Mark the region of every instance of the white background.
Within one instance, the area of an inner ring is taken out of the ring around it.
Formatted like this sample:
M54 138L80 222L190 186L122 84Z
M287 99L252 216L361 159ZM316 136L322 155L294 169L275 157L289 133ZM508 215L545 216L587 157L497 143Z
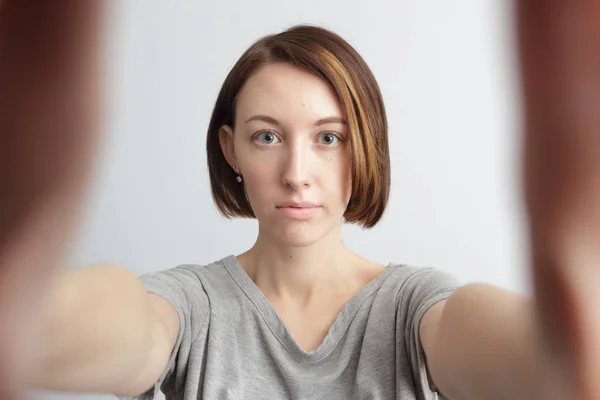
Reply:
M101 261L117 262L139 273L173 267L181 263L207 263L245 250L254 242L256 222L221 219L212 203L205 156L205 137L212 106L225 76L239 55L256 39L300 23L320 24L342 35L363 55L381 85L389 116L393 190L384 220L369 232L348 225L343 235L347 244L361 255L382 263L394 262L436 267L453 273L466 282L483 281L529 293L524 222L519 189L519 119L510 2L495 0L375 0L363 1L333 0L273 1L266 0L182 1L127 0L113 3L114 11L108 28L109 105L105 139L86 213L69 262L78 266ZM114 397L35 393L34 397L47 400L110 399Z

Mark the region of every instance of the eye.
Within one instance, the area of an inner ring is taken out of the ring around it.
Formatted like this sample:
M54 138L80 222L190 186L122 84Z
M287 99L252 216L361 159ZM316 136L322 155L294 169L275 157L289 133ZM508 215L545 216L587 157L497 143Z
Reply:
M339 136L333 133L329 132L321 134L320 137L320 142L328 146L331 146L336 144L341 140Z
M275 134L271 132L267 131L263 131L258 134L256 138L261 144L269 145L271 144L278 143L279 140Z

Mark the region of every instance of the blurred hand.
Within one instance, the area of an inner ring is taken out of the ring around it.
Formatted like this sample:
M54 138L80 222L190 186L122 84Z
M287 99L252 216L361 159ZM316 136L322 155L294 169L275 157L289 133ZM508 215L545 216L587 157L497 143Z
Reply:
M526 202L529 218L535 292L543 343L548 354L546 383L550 387L559 382L562 387L551 389L558 393L565 390L561 398L585 399L600 399L600 302L598 298L600 279L600 0L516 0L516 7L524 108L524 166Z
M63 260L83 202L87 180L92 164L100 114L100 26L103 0L58 0L48 1L26 0L0 0L0 399L13 400L17 397L20 369L26 357L28 335L34 328L36 303L41 297L46 283Z

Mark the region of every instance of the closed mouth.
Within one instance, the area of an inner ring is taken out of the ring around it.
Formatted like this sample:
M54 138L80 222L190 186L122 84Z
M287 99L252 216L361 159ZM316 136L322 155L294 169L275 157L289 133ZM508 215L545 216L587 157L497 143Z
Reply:
M286 203L278 206L275 208L285 208L304 209L308 209L317 208L321 206L306 202L304 203Z

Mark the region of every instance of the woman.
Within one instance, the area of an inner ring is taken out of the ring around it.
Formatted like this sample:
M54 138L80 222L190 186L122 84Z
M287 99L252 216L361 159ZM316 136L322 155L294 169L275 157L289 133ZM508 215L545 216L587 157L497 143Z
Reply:
M225 216L257 218L260 232L253 247L237 257L231 256L207 266L187 266L143 276L146 289L158 296L153 299L168 332L168 348L175 348L168 367L153 391L162 385L167 397L184 399L243 398L345 399L354 397L384 399L430 397L424 356L419 337L419 322L432 305L449 296L457 285L454 279L439 272L393 265L386 267L361 258L343 245L341 234L343 220L371 227L380 219L388 199L390 176L386 115L376 81L360 56L343 39L324 29L302 26L259 40L238 61L227 78L218 97L207 135L208 163L215 202ZM147 385L156 380L157 367L144 379Z
M374 79L358 54L338 36L319 28L299 27L257 42L230 72L217 101L208 133L208 157L214 199L226 216L256 217L260 234L251 250L202 267L188 265L144 276L141 280L119 266L97 266L50 275L47 268L36 267L51 277L33 329L17 312L29 299L4 282L2 302L0 344L17 367L14 374L20 386L153 398L160 387L173 399L220 398L432 398L435 390L452 399L508 398L594 398L599 391L594 382L599 334L582 320L596 321L593 305L581 302L592 292L595 270L583 269L597 261L597 186L598 138L585 129L598 125L587 107L572 110L547 92L568 94L577 101L579 72L590 72L583 36L568 36L576 50L564 53L554 18L565 11L540 5L547 13L534 21L530 2L521 4L525 93L527 102L528 198L533 243L537 307L515 295L487 285L458 286L453 278L438 271L397 265L381 266L353 254L340 240L341 219L368 227L378 222L386 204L390 180L384 107ZM3 225L3 243L4 274L21 289L28 281L42 286L32 267L17 269L39 251L57 258L56 254L34 240L35 233L45 232L44 216L59 216L58 208L41 211L35 200L41 195L62 205L79 197L82 177L48 163L51 170L30 188L18 183L37 175L24 168L10 187L27 202L8 203L18 212ZM80 22L93 14L92 6L76 5L77 12L59 13L68 7L60 2L45 14L25 13L19 3L8 1L3 10L4 45L18 62L21 54L6 40L34 16L51 15L67 24L77 14ZM61 108L40 100L53 117L47 126L5 113L10 131L70 135L70 141L82 149L88 142L75 142L75 129L57 129ZM80 90L64 91L85 117L68 126L91 121L86 103L76 102L78 92L90 95L81 74L62 81ZM592 29L598 11L568 4L579 25ZM73 44L74 71L93 71L83 48ZM64 78L62 70L49 68L41 76L37 69L25 71L45 82ZM547 190L575 180L577 190L549 199ZM554 355L560 373L565 365L574 367L557 382L547 362ZM565 56L560 69L553 69L539 55ZM552 133L541 141L538 134L547 128L548 111L556 112ZM44 92L25 85L7 87L19 94ZM1 387L11 389L11 372L0 370ZM15 329L24 326L32 334L16 340ZM13 343L31 346L20 354L9 349ZM19 111L20 97L1 104ZM556 87L551 79L540 84L539 76L564 78ZM18 77L19 63L8 63L7 71ZM62 44L64 34L41 44ZM26 149L15 135L11 149ZM74 157L63 162L70 165L85 164ZM71 30L94 31L77 23ZM551 180L545 167L555 168ZM16 165L23 158L11 156ZM590 73L588 82L599 79Z

